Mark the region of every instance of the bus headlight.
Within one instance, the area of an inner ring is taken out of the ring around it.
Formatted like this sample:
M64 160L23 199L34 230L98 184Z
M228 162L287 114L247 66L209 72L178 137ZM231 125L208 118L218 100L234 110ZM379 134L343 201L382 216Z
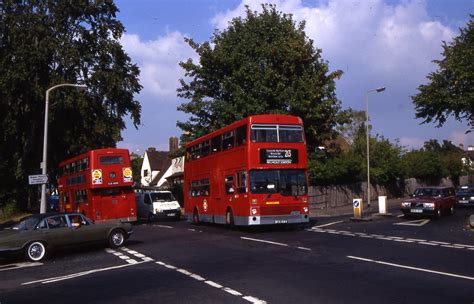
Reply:
M308 213L309 210L308 207L304 207L303 209L304 213Z
M256 215L257 213L257 209L256 208L252 208L251 211L252 215Z

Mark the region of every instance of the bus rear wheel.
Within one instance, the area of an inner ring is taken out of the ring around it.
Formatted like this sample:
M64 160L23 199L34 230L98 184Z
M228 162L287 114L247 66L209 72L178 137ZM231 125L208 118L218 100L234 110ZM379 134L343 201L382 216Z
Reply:
M226 224L230 227L234 227L234 218L233 213L231 209L228 209L226 213Z
M193 212L193 215L192 220L194 225L199 225L200 221L199 220L199 215L197 209L195 208Z

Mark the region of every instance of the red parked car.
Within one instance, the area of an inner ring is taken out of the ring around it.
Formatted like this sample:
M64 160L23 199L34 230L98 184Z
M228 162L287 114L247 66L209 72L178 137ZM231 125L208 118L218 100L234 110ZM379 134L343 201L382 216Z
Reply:
M406 200L401 203L401 210L406 217L416 215L428 215L439 219L444 214L448 214L453 215L456 202L455 190L451 187L424 187L416 189L411 199Z

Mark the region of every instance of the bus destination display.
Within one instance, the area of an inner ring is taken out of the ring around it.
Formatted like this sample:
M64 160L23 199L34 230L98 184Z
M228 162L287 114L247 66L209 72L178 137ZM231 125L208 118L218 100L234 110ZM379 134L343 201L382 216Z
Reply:
M298 149L260 149L260 163L265 164L298 164Z

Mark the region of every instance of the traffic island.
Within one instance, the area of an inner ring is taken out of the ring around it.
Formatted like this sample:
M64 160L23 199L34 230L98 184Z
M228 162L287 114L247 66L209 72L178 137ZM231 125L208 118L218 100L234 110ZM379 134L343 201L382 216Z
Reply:
M350 217L350 220L353 221L357 221L366 222L374 220L370 217Z

